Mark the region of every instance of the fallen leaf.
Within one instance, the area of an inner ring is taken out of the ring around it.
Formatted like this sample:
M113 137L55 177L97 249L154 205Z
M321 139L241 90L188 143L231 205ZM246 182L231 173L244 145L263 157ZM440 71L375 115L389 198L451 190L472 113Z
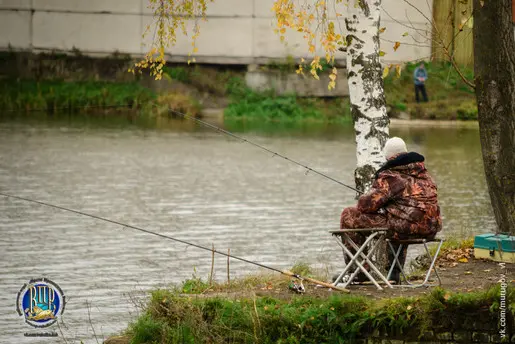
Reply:
M450 293L446 293L443 298L445 299L443 300L448 300L451 296L451 294Z
M467 271L463 273L467 275L471 275L474 274L470 271Z
M407 308L408 311L412 309L413 307L410 305L408 305Z
M480 0L480 6L483 7L484 5L484 1L482 0Z
M487 269L483 270L483 272L489 272L492 270L490 269Z
M265 311L268 310L268 306L264 306L264 309Z
M464 258L459 259L458 261L462 263L467 263L468 261L468 259L464 257Z

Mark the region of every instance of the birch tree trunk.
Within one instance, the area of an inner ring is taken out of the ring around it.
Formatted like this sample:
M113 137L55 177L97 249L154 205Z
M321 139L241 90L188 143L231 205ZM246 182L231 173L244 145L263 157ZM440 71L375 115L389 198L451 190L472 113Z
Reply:
M489 0L474 0L474 25L473 30L476 96L478 107L478 117L480 129L480 136L485 173L492 205L499 231L508 232L515 236L515 40L512 19L512 5L511 1Z
M347 32L347 67L351 109L356 134L357 154L357 167L355 171L355 178L356 188L361 191L365 191L370 187L374 173L385 161L382 150L389 135L389 119L387 114L382 75L382 68L379 58L380 45L379 36L380 14L381 0L360 0L355 7L353 1L349 1L349 9L347 18L345 19Z
M355 7L353 1L349 1L349 8L348 15L345 20L347 33L347 67L351 112L353 118L356 138L357 167L355 171L355 179L356 189L365 192L370 188L375 173L385 161L383 150L384 145L389 136L389 118L387 114L382 73L382 67L379 60L380 44L379 36L381 0L359 0ZM378 248L374 256L377 266L381 269L386 271L388 264L388 259L386 242L383 242Z

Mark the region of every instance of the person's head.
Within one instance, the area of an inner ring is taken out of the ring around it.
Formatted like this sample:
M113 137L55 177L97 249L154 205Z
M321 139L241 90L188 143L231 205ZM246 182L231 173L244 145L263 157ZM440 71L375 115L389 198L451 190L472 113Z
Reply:
M422 61L419 65L419 68L424 69L425 67L425 65Z
M388 160L402 153L407 153L407 148L405 142L401 138L397 137L393 137L389 139L388 139L385 145L383 150L386 158Z

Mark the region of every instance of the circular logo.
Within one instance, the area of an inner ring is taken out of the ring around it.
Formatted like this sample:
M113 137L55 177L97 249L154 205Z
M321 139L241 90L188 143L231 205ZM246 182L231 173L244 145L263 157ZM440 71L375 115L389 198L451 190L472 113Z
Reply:
M55 323L60 315L63 314L65 306L65 297L61 289L57 284L46 278L32 279L20 289L17 299L17 310L19 315L24 317L26 322L33 327L47 327Z

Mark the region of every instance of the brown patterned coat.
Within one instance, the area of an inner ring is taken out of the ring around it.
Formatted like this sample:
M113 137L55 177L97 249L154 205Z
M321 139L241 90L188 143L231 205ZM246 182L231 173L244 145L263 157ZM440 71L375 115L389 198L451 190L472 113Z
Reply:
M435 183L425 167L422 156L415 153L406 153L418 156L422 159L413 159L416 161L404 165L394 166L379 172L369 192L361 196L358 201L357 207L353 207L344 209L341 216L341 228L387 227L392 230L391 236L395 238L406 238L411 237L428 238L433 237L442 229L442 223L439 206L437 200L437 188Z

